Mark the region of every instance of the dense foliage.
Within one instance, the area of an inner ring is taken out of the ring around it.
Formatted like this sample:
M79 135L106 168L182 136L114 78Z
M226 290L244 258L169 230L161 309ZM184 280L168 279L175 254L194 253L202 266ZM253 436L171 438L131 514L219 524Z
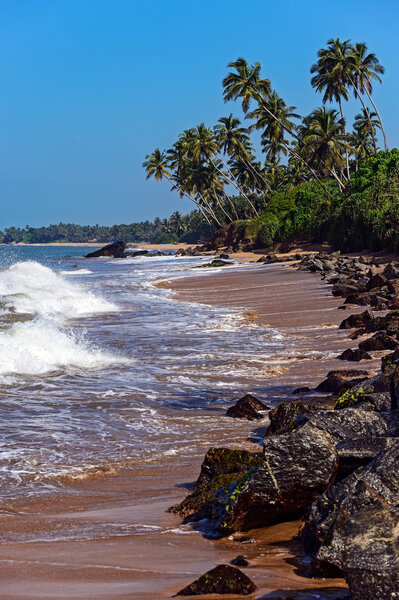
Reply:
M260 63L250 64L242 57L228 64L229 71L223 81L223 97L226 102L236 101L240 103L244 119L249 120L249 126L243 127L240 119L231 114L220 118L212 128L202 123L183 131L169 149L162 151L157 147L143 162L147 177L168 181L172 189L192 201L209 224L220 226L244 219L252 218L266 220L259 235L266 243L274 234L280 214L268 218L260 216L264 211L268 212L276 191L287 197L287 189L293 189L304 181L318 184L314 192L333 201L336 187L345 196L352 190L352 179L363 159L378 154L377 131L380 129L387 152L387 140L381 117L372 97L374 81L381 83L384 69L374 53L369 53L366 44L336 39L329 39L326 46L318 51L317 61L311 68L311 85L322 97L323 106L315 108L310 114L302 116L273 89L271 81L262 75ZM361 103L352 128L348 130L342 103L352 100ZM251 134L255 130L260 131L260 161ZM232 195L240 195L240 207ZM325 103L333 103L336 107L326 108Z
M86 226L62 223L37 228L27 226L23 229L12 227L0 232L0 242L7 243L37 243L68 242L85 243L89 242L108 243L119 239L130 242L171 243L179 240L194 243L204 241L210 237L212 230L197 211L193 211L187 215L182 215L177 211L168 219L156 219L152 222L148 221L110 226Z

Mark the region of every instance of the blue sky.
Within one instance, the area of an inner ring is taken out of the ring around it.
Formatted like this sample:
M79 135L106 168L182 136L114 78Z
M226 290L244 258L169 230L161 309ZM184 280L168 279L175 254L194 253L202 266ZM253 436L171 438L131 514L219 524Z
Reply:
M87 224L112 224L167 216L175 210L188 213L192 204L169 191L168 183L146 182L142 164L145 155L156 147L165 148L171 145L181 131L202 121L211 126L222 116L232 112L240 116L239 105L223 103L221 80L226 75L226 64L239 56L262 63L263 76L270 78L275 89L304 115L322 102L311 88L309 69L318 51L329 37L365 41L386 68L383 86L376 84L374 97L385 124L390 147L399 146L399 122L397 112L399 89L398 35L399 3L395 0L338 0L326 3L315 0L287 0L283 2L224 0L153 0L149 2L131 0L0 0L0 169L1 229L8 226L43 225L60 221ZM354 103L344 108L350 122L360 105Z

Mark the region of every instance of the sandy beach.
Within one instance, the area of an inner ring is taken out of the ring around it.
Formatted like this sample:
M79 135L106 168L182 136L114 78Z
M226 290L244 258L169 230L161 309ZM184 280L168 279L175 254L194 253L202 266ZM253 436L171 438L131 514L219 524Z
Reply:
M247 571L259 589L256 597L273 597L289 590L301 590L300 599L311 598L305 593L323 589L334 599L345 584L342 580L311 580L300 575L301 548L293 538L300 524L294 522L249 532L254 541L244 545L239 541L242 535L235 535L232 539L208 540L188 526L180 527L180 518L165 511L167 507L182 500L198 475L203 456L210 446L226 446L257 451L268 420L254 424L240 421L234 422L234 434L222 435L222 429L229 420L224 415L226 404L203 410L203 442L170 456L156 456L144 462L134 461L116 469L93 473L76 480L66 478L63 484L66 493L56 498L2 505L0 561L3 600L49 598L68 600L79 598L87 600L135 598L165 600L206 570L220 563L227 563L239 554L245 553L251 563ZM300 351L288 361L265 365L262 386L243 377L241 393L249 392L266 401L281 394L287 395L300 385L314 386L323 379L327 371L343 365L334 357L350 345L347 332L337 329L344 312L337 310L342 301L334 297L316 274L298 272L287 266L250 265L237 270L182 278L166 284L179 300L232 308L250 323L278 328L282 335L299 339ZM207 432L207 416L220 419L220 431ZM70 531L92 531L91 539L70 538ZM129 530L144 524L141 535L129 535ZM366 364L371 371L379 363L376 359ZM245 364L245 347L241 357Z

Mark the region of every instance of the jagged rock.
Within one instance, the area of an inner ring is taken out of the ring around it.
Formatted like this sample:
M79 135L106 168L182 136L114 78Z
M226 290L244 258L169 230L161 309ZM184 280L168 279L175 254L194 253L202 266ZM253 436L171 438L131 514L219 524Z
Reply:
M292 394L297 395L295 394L300 394L307 393L311 391L309 387L305 386L304 387L300 387L295 389L292 393Z
M341 394L345 391L353 387L358 383L364 380L366 378L358 376L350 380L346 378L351 376L349 375L344 375L337 371L338 372L332 372L327 375L327 379L321 382L315 389L317 391L327 393L337 394ZM362 373L368 374L367 371Z
M379 374L360 383L343 393L338 399L335 405L335 410L339 410L348 407L366 403L371 404L377 410L375 407L381 400L373 396L377 394L385 393L387 397L391 395L391 378L389 375Z
M372 312L368 309L362 313L358 314L351 315L347 318L342 321L339 327L341 329L357 328L364 327L368 323L373 320L373 316Z
M351 361L358 362L362 360L370 360L373 358L370 354L363 350L357 349L347 349L340 355L337 357L341 360Z
M371 301L371 298L369 293L365 292L357 292L346 296L345 303L346 304L352 304L356 305L365 306L370 305Z
M333 481L338 467L338 455L329 434L306 423L300 430L287 434L269 437L264 440L264 458L260 466L253 474L249 473L227 489L221 490L215 495L213 514L213 525L220 534L227 535L234 531L245 531L255 527L273 524L280 520L298 517Z
M201 468L200 474L194 486L194 491L190 494L180 503L169 508L168 511L178 514L186 521L194 521L210 516L214 492L221 488L231 484L251 469L256 468L261 464L262 458L261 453L254 453L242 450L233 450L225 448L210 448L205 455Z
M391 385L392 400L395 406L395 408L399 407L399 365L397 365L395 370L392 376Z
M399 278L399 263L388 263L384 269L382 274L385 277L389 280Z
M231 262L227 262L223 260L215 259L210 262L211 263L206 263L194 268L217 268L226 266L234 264Z
M378 273L377 273L370 278L366 285L366 291L370 291L377 288L378 289L384 286L387 282L386 278L382 275Z
M362 289L355 285L351 285L343 283L336 283L333 287L332 292L333 296L337 297L341 296L346 298L363 293Z
M195 581L178 592L175 596L189 596L213 594L229 594L248 595L253 594L256 590L256 586L247 575L238 569L229 565L220 565L208 571Z
M381 362L381 370L384 375L393 375L399 362L399 348L393 352L382 357Z
M126 243L122 241L119 241L109 244L98 250L92 252L86 255L86 258L99 257L104 257L125 258L126 256L125 251L126 247Z
M317 410L317 406L313 405L309 403L295 402L288 400L278 405L278 406L269 412L270 425L268 427L266 433L267 436L291 432L295 428L296 422L299 416L305 414L309 414L313 411Z
M249 563L247 559L246 559L244 555L238 555L237 557L230 561L230 564L235 565L233 566L245 567L249 565Z
M357 470L343 480L329 488L322 496L313 503L302 534L306 552L313 557L313 575L333 576L343 568L344 553L351 537L346 528L351 518L356 516L362 509L371 508L382 509L399 508L399 469L397 468L399 460L399 440L394 440L388 448L376 456L366 467Z
M374 508L365 508L348 519L345 525L345 547L342 554L342 568L352 596L352 600L391 600L399 597L399 510L394 508L372 507Z
M385 333L381 332L377 332L371 337L359 343L359 349L366 351L366 352L380 350L394 350L399 348L399 343L394 337L390 336Z
M246 395L237 401L235 405L227 409L226 416L234 418L245 418L248 420L254 420L261 419L265 416L260 411L266 411L270 408L250 394L246 394Z

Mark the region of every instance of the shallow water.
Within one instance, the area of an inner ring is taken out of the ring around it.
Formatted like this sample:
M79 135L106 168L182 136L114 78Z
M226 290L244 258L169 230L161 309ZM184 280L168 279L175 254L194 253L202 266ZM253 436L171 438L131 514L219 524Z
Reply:
M204 442L204 430L219 428L218 417L201 413L201 409L223 405L242 390L250 378L253 386L264 381L266 371L296 355L296 340L272 328L250 323L242 312L175 300L168 289L154 287L153 282L193 274L200 278L207 270L191 269L202 260L170 257L136 258L122 260L81 258L88 248L5 248L0 251L0 325L0 440L1 498L54 491L64 476L81 477L97 468L105 468L149 458L156 452L167 456L184 450L189 443ZM235 425L225 426L220 440L231 438Z

